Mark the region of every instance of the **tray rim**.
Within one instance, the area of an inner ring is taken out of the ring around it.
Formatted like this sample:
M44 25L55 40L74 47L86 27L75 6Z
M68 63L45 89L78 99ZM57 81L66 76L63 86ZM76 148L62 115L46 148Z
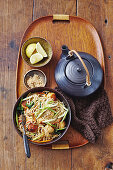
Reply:
M41 19L48 18L52 18L55 16L53 15L49 15L45 16L39 17L38 18L31 22L25 30L21 38L20 44L19 47L18 55L17 59L16 72L16 101L19 97L18 94L17 90L18 91L17 83L18 81L17 82L18 78L18 73L19 67L20 55L22 58L21 53L21 47L23 42L23 38L24 38L29 28L36 22ZM70 20L71 18L78 19L85 22L91 26L95 31L98 37L99 42L101 47L102 57L102 62L103 66L102 70L103 68L104 80L104 84L106 83L105 70L105 61L103 49L102 43L99 35L96 29L93 25L92 23L91 23L87 20L81 17L69 15L65 15L70 18L68 19ZM68 143L69 148L65 148L67 149L78 148L83 146L89 143L89 142L87 139L85 143L84 141L84 144L81 144L73 146L69 146L69 145ZM46 147L44 148L52 149L52 144L50 148L50 146L45 146ZM55 148L58 149L66 149L64 148ZM41 147L45 147L43 146L41 146ZM101 63L100 65L102 66ZM63 16L65 16L64 14ZM56 144L57 146L57 143Z

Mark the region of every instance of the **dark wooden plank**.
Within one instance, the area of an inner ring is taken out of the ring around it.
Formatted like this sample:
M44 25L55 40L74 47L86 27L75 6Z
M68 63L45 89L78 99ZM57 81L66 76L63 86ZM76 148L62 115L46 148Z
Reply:
M113 85L112 87L113 81L112 77L113 69L113 63L112 65L113 59L113 54L112 50L113 44L112 46L113 38L113 28L112 30L113 20L112 12L113 10L113 1L109 0L94 0L96 1L88 0L83 0L85 1L79 0L77 4L77 15L84 18L88 20L94 25L98 32L100 36L104 49L105 58L106 70L106 83L105 87L107 91L109 98L111 106L113 113ZM113 161L113 154L112 156L113 150L113 135L112 137L113 131L113 125L112 125L102 130L102 134L96 144L92 145L93 144L89 144L83 147L76 150L72 150L72 168L73 170L78 169L82 170L83 169L91 170L100 169L98 170L104 169L105 166L107 162Z
M90 0L86 1L80 1L82 0L78 1L78 7L77 12L78 16L79 16L83 17L88 20L94 25L98 32L100 36L102 43L104 51L105 56L106 68L106 76L112 76L112 70L113 72L112 63L113 59L112 54L112 46L113 36L110 35L113 34L112 26L113 22L113 18L112 14L113 10L113 1L109 0L98 0L94 1Z
M59 13L75 15L76 13L76 4L75 0L55 0L57 1L47 0L42 1L40 0L34 0L34 10L33 7L33 1L27 0L14 1L12 0L8 1L5 0L0 2L0 38L1 36L0 45L0 100L1 98L0 113L1 111L0 118L1 127L0 134L0 169L18 169L29 169L27 170L36 169L71 169L71 152L67 150L65 151L56 151L50 150L35 146L31 144L30 145L32 156L30 159L26 159L25 156L22 138L19 137L14 128L12 122L12 110L16 99L15 90L15 79L16 63L20 40L22 35L24 31L31 22L33 17L34 20L38 17L55 13ZM78 8L78 15L87 19L95 26L101 38L104 48L105 57L106 65L106 87L109 97L111 106L113 111L113 96L112 98L113 90L112 86L113 82L112 75L113 71L112 62L113 58L112 47L113 37L111 36L113 32L112 31L113 19L112 15L113 7L113 1L109 0L94 0L96 1L88 0L79 0L77 4ZM112 125L104 130L102 135L99 141L94 145L89 144L83 147L78 149L74 149L72 153L72 169L97 169L101 170L108 161L112 161L113 139L111 135L113 131Z
M1 100L0 109L0 169L3 170L10 169L8 170L17 169L24 169L26 163L25 158L23 143L22 139L19 137L14 128L12 120L12 112L13 106L16 100L15 90L16 78L16 64L21 37L25 29L32 21L32 13L33 1L22 0L18 1L14 1L12 0L8 1L4 0L5 1L0 1L0 102Z
M0 71L1 69L3 70L6 66L7 68L7 70L15 70L16 68L17 56L19 48L20 41L23 34L25 30L32 21L32 13L33 1L29 1L29 2L25 0L26 1L19 0L21 1L13 1L11 0L10 2L8 1L0 1L1 14L0 16L1 28L0 26L1 48L2 48L0 52L0 66L1 64Z
M36 170L34 169L43 170L56 170L56 169L60 170L67 169L65 170L70 170L71 168L71 161L68 160L71 160L71 155L70 155L68 150L56 150L46 149L41 147L35 146L30 146L32 154L32 157L30 159L33 159L33 163L28 159L25 161L27 161L26 168L28 170L32 170L30 169Z
M43 1L39 0L34 0L34 14L33 19L35 19L42 16L57 14L65 14L72 15L76 15L76 0L59 0L61 1L57 0L53 1L54 0L47 0Z

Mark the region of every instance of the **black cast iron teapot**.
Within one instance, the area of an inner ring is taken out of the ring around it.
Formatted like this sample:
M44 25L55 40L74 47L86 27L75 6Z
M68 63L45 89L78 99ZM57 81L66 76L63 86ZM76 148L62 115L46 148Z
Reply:
M100 65L96 58L89 54L84 52L76 52L75 50L71 50L71 52L66 45L63 45L62 47L62 51L61 58L59 61L55 70L55 78L56 82L61 90L68 94L72 96L82 97L87 96L93 93L98 89L102 82L103 78L103 71Z

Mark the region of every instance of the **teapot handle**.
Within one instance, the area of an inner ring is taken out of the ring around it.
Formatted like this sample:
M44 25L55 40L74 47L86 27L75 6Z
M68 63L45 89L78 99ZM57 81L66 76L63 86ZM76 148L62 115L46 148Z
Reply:
M75 53L81 62L86 72L86 85L89 86L91 85L90 77L89 72L83 60L80 55L79 55L77 51L73 50L72 50L68 52L68 54L70 57L74 55L72 54Z

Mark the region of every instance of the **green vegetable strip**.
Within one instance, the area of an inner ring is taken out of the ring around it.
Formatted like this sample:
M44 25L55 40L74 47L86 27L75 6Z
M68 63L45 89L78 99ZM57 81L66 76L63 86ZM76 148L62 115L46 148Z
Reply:
M49 108L54 107L58 105L58 103L54 104L53 105L51 104L48 105Z
M44 107L42 110L41 109L34 113L37 116L37 114L39 114L40 111L41 110L41 113L40 114L44 111L46 111L48 109L48 107ZM40 116L40 115L39 116Z
M66 111L61 115L57 117L60 118L61 118L65 116L66 112Z
M43 135L43 134L40 135L32 139L32 141L40 139Z
M48 107L48 111L49 110L56 114L56 111Z
M22 97L19 104L19 106L21 106L23 99Z
M16 111L16 118L17 128L18 126L18 116Z
M33 135L34 137L35 133L29 132L29 135ZM26 134L27 134L27 133L26 132Z
M53 110L52 110L52 109L48 107L44 107L42 110L42 112L40 114L39 113L40 111L33 113L37 116L38 113L39 115L38 115L37 119L38 118L48 109L49 111L51 109L52 112L53 111L53 112L57 113Z
M50 104L54 102L55 101L50 101L46 104Z
M57 114L61 111L55 112L57 113L53 116L59 115Z
M40 109L38 112L34 112L35 116L37 117L40 112Z
M53 127L58 127L54 125L48 122L49 123L45 123Z
M29 105L26 103L26 106L30 109L34 104L33 100Z
M63 122L65 119L67 115L68 111L69 110L67 110L61 122Z
M66 129L66 126L65 128L59 129L55 129L56 132L59 131Z
M18 106L17 109L17 111L23 111L23 107L22 106Z
M23 111L24 110L21 104L22 104L22 100L24 99L21 98L20 102L17 108L17 111Z
M41 108L41 100L40 102L40 110Z
M64 108L64 110L68 111L68 109L62 104L59 105Z
M48 109L44 110L38 115L37 120L44 112Z

